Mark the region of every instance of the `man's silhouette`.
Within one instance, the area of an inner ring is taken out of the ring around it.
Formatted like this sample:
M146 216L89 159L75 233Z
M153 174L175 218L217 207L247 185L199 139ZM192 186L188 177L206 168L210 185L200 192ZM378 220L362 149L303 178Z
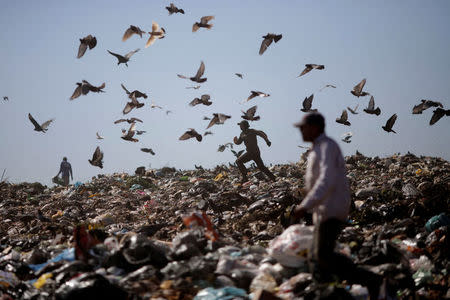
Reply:
M66 186L69 184L69 174L73 181L73 177L71 165L68 161L67 163L67 157L64 157L62 162L61 163L59 173L54 177L58 177L62 172L63 185Z
M244 164L252 159L256 163L257 167L273 181L276 180L274 175L265 167L263 162L260 156L260 152L259 148L257 144L257 136L262 137L270 148L271 143L266 134L262 131L249 128L249 123L244 120L238 123L242 131L238 139L235 135L233 142L238 145L244 142L247 151L238 158L237 157L236 163L242 175L242 182L248 181L247 174L247 170Z

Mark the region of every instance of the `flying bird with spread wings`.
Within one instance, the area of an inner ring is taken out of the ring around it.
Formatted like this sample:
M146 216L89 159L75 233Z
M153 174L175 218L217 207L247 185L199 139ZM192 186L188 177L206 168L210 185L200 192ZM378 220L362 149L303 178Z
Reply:
M230 143L227 143L223 145L219 145L219 147L217 151L219 152L223 152L227 147L230 147L230 149L233 149L233 143L229 142Z
M150 153L151 155L155 155L155 152L150 148L141 148L141 151L146 153Z
M313 97L314 99L314 94L312 94L308 97L305 97L305 98L302 103L303 108L301 108L301 111L304 112L317 112L317 109L311 109L312 105Z
M142 39L142 34L145 34L145 31L141 30L139 27L132 25L130 25L130 26L125 32L122 38L123 43L124 42L129 39L132 35L136 34L140 36Z
M386 122L385 126L382 126L383 130L385 130L387 132L391 132L396 133L392 128L394 124L395 123L397 118L397 114L393 114Z
M132 136L134 136L136 131L135 129L136 123L132 123L128 131L124 130L122 132L123 134L121 138L127 141L137 142L140 141Z
M123 110L123 113L124 115L130 113L132 109L137 108L135 109L143 107L146 104L141 102L137 101L136 97L132 97L130 102L127 102Z
M191 86L185 88L187 89L198 89L202 86L198 85L195 85L197 86ZM183 78L182 76L181 78Z
M259 55L262 55L271 44L274 41L276 43L282 38L282 34L277 35L277 34L270 33L266 33L268 34L262 37L264 39L261 44L259 52Z
M133 118L135 117L128 119L121 119L114 121L114 124L117 124L122 122L126 122L130 124L134 123L139 122L143 123L143 121L137 118Z
M311 64L307 64L306 63L305 68L301 73L301 74L296 77L300 77L306 74L312 70L314 69L321 70L322 70L326 67L323 65Z
M205 106L209 106L213 103L212 102L208 100L210 100L210 95L206 94L203 95L202 94L200 98L194 98L189 104L190 106L194 106L200 104L207 105Z
M242 111L243 115L240 117L242 118L249 121L256 121L260 119L260 116L255 116L257 108L257 106L252 106L254 107L249 108L246 112Z
M362 91L366 83L366 79L364 79L356 85L351 92L354 96L358 97L370 95L368 92L366 92Z
M176 75L180 78L186 79L190 79L190 80L198 83L202 83L208 80L206 79L208 78L201 78L203 75L205 71L205 65L203 61L202 60L199 68L197 71L196 75L192 77L187 77L183 75L178 74Z
M336 121L338 123L349 126L352 124L348 121L348 114L346 110L343 110L342 114L341 114L340 118L337 118Z
M173 3L169 3L171 4L167 7L165 7L168 11L170 16L171 15L175 13L178 13L185 14L184 10L182 9L177 8Z
M134 98L138 98L143 97L145 100L148 96L146 94L141 92L137 90L135 90L132 92L130 92L122 83L121 86L124 90L130 99Z
M140 50L139 48L137 49L132 51L128 53L124 56L123 56L119 54L114 53L108 50L106 51L109 53L114 56L118 59L118 63L116 64L121 65L119 64L124 63L128 68L128 64L127 64L131 57L133 55Z
M166 36L165 35L166 32L164 28L160 28L160 27L157 22L152 21L152 30L153 31L149 32L150 36L145 46L145 48L146 48L153 44L156 40L157 39L162 39Z
M365 112L369 114L374 114L378 116L381 112L380 108L378 106L375 110L375 105L374 98L372 95L369 101L368 106L368 107L364 109L364 113Z
M442 103L435 101L422 99L420 104L414 106L413 109L412 113L415 114L422 114L422 112L431 107L438 107L443 108L443 107Z
M205 28L209 30L213 27L213 24L209 24L207 23L215 18L214 16L203 16L200 20L200 22L196 22L194 23L192 28L192 32L196 32L199 28Z
M202 140L202 135L201 135L194 129L190 128L189 130L185 132L182 136L179 137L179 140L186 140L192 138L196 138L200 143Z
M224 124L224 123L227 119L231 118L231 116L219 113L213 113L213 117L208 125L206 129L208 129L214 125L217 124Z
M268 97L271 95L269 94L258 91L251 91L251 93L249 97L245 100L242 102L246 102L256 97Z
M241 150L237 152L233 150L231 150L231 151L236 158L238 158L243 154L245 150Z
M242 79L243 79L243 74L239 73L235 73L236 76Z
M353 136L352 132L347 132L349 133L345 133L344 136L343 134L341 140L346 143L350 143L351 141L352 136Z
M136 130L136 135L141 135L147 132L144 130Z
M103 158L104 154L103 153L100 149L98 145L97 147L93 154L92 159L90 159L88 160L91 165L99 167L102 169L103 167Z
M7 96L3 96L3 100L5 101L9 101L9 97Z
M353 109L349 107L346 108L353 114L358 114L357 110L359 106L359 104L357 104Z
M319 90L319 92L325 89L326 88L336 88L336 86L334 85L328 84L326 85Z
M81 39L80 38L80 43L78 51L77 58L81 58L85 53L88 47L90 48L88 49L92 49L96 46L97 42L96 38L91 35L89 35L85 37Z
M94 92L98 93L100 92L104 92L103 90L105 87L105 83L97 87L92 85L87 81L83 79L81 83L79 82L76 83L77 87L70 98L70 100L73 100L79 97L79 96L88 94L90 92Z
M37 123L37 121L33 118L31 114L29 112L28 117L30 121L31 121L35 128L33 129L36 131L45 133L48 129L47 129L50 124L50 123L54 121L54 119L51 119L41 124Z
M100 136L98 132L96 132L96 135L97 139L101 140L105 138L101 136Z

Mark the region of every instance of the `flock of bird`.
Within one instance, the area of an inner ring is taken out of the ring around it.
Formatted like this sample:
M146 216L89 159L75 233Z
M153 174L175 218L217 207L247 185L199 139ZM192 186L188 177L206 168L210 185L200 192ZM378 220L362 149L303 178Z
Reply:
M166 35L166 30L153 21L151 31L147 32L134 25L130 25L125 31L122 37L123 43L135 35L141 38L145 35L150 34L144 48L146 48L154 44L159 39L164 39ZM450 109L444 109L442 103L430 100L421 100L421 103L413 107L412 114L419 114L431 107L436 107L430 121L431 126L444 116L450 116ZM145 102L138 102L139 98L147 99L148 95L138 90L130 91L122 83L121 85L129 100L126 104L122 112L125 115L144 106ZM363 90L367 79L363 79L349 92L356 97L362 97L371 96L366 109L362 109L366 113L378 116L382 113L380 108L375 106L374 96ZM133 117L126 119L124 118L114 121L114 125L125 122L131 125L128 130L122 129L122 140L136 142L140 141L134 136L146 133L136 129L137 122L144 123L140 119ZM76 87L69 100L74 100L81 96L90 93L104 93L105 83L95 86L85 80L76 83ZM88 48L92 51L97 45L97 38L88 34L86 37L79 39L80 43L78 50L77 59L83 58ZM272 42L278 43L282 38L282 34L267 33L263 38L259 51L259 55L263 55ZM186 79L196 83L201 84L207 81L207 77L204 77L205 71L205 64L202 60L196 73L193 77L177 74L180 79ZM215 16L202 16L199 22L195 22L192 27L192 32L196 32L202 28L209 30L214 26L210 22L214 20ZM232 116L221 113L214 113L212 117L206 117L202 119L210 121L206 129L222 124ZM358 114L358 105L353 108L347 107L336 120L337 123L347 126L352 126L349 120L348 111L352 114ZM192 128L190 128L180 136L179 141L194 138L199 142L204 138L202 137L213 133L209 131L204 132L203 136ZM117 58L117 65L123 64L127 67L131 57L141 49L138 48L124 55L118 54L107 50L108 53ZM92 157L88 160L91 165L103 168L103 153L98 145ZM54 118L39 124L29 112L28 117L34 126L34 130L45 133ZM203 105L208 106L212 105L211 96L204 94L194 99L189 103L190 106ZM241 118L250 121L259 121L261 116L256 116L257 106L255 105L243 112ZM303 100L301 111L305 113L318 111L312 108L314 93ZM394 113L381 128L387 132L397 133L393 130L398 115ZM304 70L296 77L301 77L314 70L324 70L326 66L317 64L306 64ZM259 91L251 91L249 96L241 102L247 102L257 97L269 97L270 94ZM222 152L228 148L238 158L244 151L234 152L232 143L227 143L219 146L217 151ZM184 10L177 7L172 3L166 7L170 15L178 13L185 14ZM353 134L349 132L342 136L342 141L350 144ZM141 148L141 151L155 155L154 151L150 148ZM321 91L326 88L336 88L336 85L328 84L319 90ZM187 86L186 89L199 89L201 85ZM240 73L234 73L238 78L243 79L244 75ZM163 108L151 102L151 108ZM104 139L97 131L96 135L99 140ZM9 101L8 96L4 96L3 101ZM166 114L172 112L167 109Z

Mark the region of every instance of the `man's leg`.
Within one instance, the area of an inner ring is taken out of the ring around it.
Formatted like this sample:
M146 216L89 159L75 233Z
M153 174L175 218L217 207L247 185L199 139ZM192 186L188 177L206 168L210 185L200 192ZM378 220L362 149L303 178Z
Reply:
M236 163L240 172L242 176L242 182L244 182L248 181L247 174L247 170L244 164L252 159L251 155L247 152L243 154L238 158L236 159Z
M68 186L69 182L69 176L62 176L63 181L63 185L66 186Z
M258 168L265 174L271 179L269 180L276 181L276 178L264 164L260 156L261 155L254 155L254 160Z

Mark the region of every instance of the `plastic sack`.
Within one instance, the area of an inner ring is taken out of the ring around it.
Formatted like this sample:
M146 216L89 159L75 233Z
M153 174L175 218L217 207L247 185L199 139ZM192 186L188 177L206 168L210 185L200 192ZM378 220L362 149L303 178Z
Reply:
M198 292L196 296L195 295L194 300L223 300L243 298L247 299L248 297L245 290L239 288L231 287L225 287L220 289L208 288L204 289Z
M288 267L299 267L303 265L312 246L313 236L313 226L306 226L302 224L297 224L289 227L279 236L272 240L269 245L269 254L281 264Z
M443 213L440 214L435 216L434 216L428 220L425 226L425 229L428 231L426 232L431 232L440 227L450 225L450 218Z
M200 212L195 212L190 215L186 216L183 216L183 222L186 227L191 228L195 227L197 226L206 228L205 236L211 240L214 241L218 240L219 236L218 232L215 230L213 225L211 221L204 211Z
M0 269L0 287L8 288L10 286L14 287L18 285L20 282L19 280L14 273L2 271Z

